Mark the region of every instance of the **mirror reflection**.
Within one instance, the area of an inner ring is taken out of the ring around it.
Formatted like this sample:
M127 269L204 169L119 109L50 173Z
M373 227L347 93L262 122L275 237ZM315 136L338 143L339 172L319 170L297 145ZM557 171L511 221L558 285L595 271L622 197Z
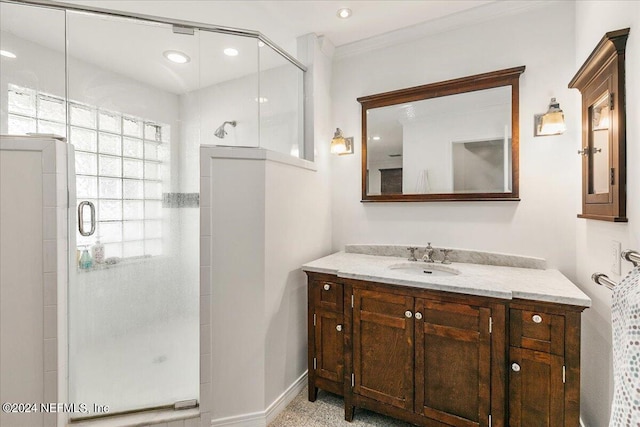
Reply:
M370 109L366 111L367 154L367 195L404 194L481 193L510 193L512 188L512 89L510 85Z
M590 107L591 129L590 135L591 155L589 156L591 176L589 182L589 194L604 194L609 193L609 128L610 121L609 98L609 94L605 93Z

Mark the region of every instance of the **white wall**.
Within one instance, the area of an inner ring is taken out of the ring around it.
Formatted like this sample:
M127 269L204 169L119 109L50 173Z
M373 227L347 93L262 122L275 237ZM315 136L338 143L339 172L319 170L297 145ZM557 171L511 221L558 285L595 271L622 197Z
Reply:
M589 1L576 3L576 55L574 68L576 72L606 32L631 27L626 52L627 162L627 211L628 223L611 223L592 220L576 219L576 268L577 282L593 301L593 306L583 314L582 351L582 414L586 427L596 427L608 425L611 399L613 392L611 318L611 291L594 284L589 278L593 272L600 271L608 274L611 279L618 281L623 277L610 272L611 258L610 246L612 239L621 242L623 248L640 250L640 171L640 146L638 142L640 138L640 19L640 3L635 1ZM578 115L570 118L568 126L578 128L580 124ZM631 264L623 262L622 267L623 275L631 268ZM575 150L580 146L580 139L576 136L572 145ZM579 211L581 202L577 199L574 211ZM579 107L579 97L574 106Z
M340 126L347 135L355 135L356 155L335 157L332 162L333 189L332 200L333 222L333 249L338 250L348 243L412 243L425 245L429 241L439 245L481 249L543 257L547 259L550 267L557 267L570 277L575 277L575 218L580 176L579 161L574 143L580 131L573 126L562 136L533 139L533 114L546 111L551 96L557 97L567 116L573 117L580 112L576 103L578 95L566 87L575 70L574 49L574 4L568 1L534 6L518 14L509 14L452 27L446 32L426 36L420 39L366 52L350 49L351 54L340 58L340 48L337 49L332 88L334 126ZM521 65L527 67L520 81L520 202L394 203L361 203L360 105L354 99L362 96Z

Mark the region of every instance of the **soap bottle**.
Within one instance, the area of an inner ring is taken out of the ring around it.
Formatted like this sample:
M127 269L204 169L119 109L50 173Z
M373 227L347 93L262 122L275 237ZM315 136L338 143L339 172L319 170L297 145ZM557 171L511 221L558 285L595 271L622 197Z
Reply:
M100 264L104 263L105 257L105 253L104 246L100 241L100 237L98 236L96 243L92 246L91 250L91 254L94 262L98 264Z
M82 254L80 258L80 268L83 269L89 269L91 268L93 263L92 260L91 256L89 253L88 249L85 247L82 252Z

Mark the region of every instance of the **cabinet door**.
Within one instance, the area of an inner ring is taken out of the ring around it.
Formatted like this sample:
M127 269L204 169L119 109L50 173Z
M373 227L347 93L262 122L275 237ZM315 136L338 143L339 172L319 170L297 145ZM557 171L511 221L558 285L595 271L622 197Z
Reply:
M353 292L354 296L353 321L353 345L354 393L400 408L413 410L413 363L414 349L413 344L414 328L413 318L414 298L354 288Z
M510 382L509 391L510 427L564 427L564 408L563 357L547 353L525 349L510 347Z
M319 310L315 312L314 339L316 363L315 370L315 376L342 384L344 376L343 328L342 314L328 311Z
M416 394L416 412L445 424L458 427L488 426L490 409L490 382L491 363L490 330L490 309L462 304L416 299L416 340L415 345L416 359L415 372Z

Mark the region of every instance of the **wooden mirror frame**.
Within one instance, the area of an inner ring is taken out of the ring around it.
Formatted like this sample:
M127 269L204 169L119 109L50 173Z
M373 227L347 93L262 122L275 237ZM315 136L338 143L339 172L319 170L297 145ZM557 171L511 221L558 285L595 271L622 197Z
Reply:
M455 79L419 86L388 92L357 98L362 107L362 202L419 202L442 201L519 201L519 77L525 70L525 66L512 68ZM452 95L499 87L511 86L512 163L511 192L491 193L443 193L367 195L367 111L370 109Z
M577 88L582 94L582 147L587 147L579 152L583 154L582 169L582 213L578 214L578 218L601 220L615 222L627 222L626 213L626 126L625 93L625 48L630 29L607 32L567 86L571 88ZM592 171L593 142L590 135L589 111L595 96L604 93L601 88L605 88L610 95L609 162L610 179L607 193L590 194L589 181Z

